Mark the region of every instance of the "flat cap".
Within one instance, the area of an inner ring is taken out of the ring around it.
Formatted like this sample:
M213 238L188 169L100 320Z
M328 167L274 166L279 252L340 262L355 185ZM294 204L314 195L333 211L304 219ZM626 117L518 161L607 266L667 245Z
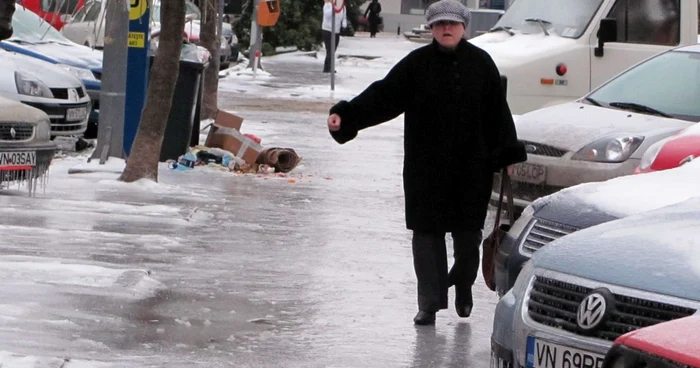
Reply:
M425 15L429 26L431 26L435 23L441 21L451 21L463 23L466 29L471 17L471 13L469 9L460 2L453 0L440 0L430 5L426 11Z

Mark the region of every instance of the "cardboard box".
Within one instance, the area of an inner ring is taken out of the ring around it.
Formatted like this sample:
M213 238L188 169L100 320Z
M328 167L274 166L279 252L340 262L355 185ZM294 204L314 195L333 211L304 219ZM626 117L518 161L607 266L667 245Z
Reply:
M249 138L244 136L240 131L244 119L240 117L220 110L217 113L214 123L210 128L207 138L205 142L205 146L215 148L220 148L230 152L242 159L247 163L251 165L255 163L259 155L263 150L262 146Z

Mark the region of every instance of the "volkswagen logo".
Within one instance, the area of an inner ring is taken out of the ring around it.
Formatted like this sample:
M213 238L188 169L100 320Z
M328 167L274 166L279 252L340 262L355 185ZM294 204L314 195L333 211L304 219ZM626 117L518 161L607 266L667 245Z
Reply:
M532 153L532 154L536 153L538 149L537 146L536 146L532 144L528 144L524 146L527 153Z
M601 327L614 307L614 297L611 292L606 289L599 289L592 292L585 297L579 306L577 312L577 326L584 332L592 332Z
M15 139L14 138L16 137L16 133L17 134L15 129L13 128L10 129L10 134L11 138Z

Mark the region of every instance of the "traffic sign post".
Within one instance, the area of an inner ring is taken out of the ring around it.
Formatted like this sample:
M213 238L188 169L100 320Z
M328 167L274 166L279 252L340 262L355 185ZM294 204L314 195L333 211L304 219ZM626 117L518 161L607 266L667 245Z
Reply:
M149 63L150 17L150 0L130 0L129 17L127 64L125 115L123 145L125 156L129 156L137 132L145 102L147 90Z

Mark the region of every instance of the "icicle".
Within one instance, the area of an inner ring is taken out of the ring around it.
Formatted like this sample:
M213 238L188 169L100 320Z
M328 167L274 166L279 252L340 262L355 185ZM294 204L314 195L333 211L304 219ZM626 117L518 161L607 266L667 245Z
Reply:
M42 188L44 192L48 183L49 165L48 163L41 162L37 162L36 166L32 169L26 170L17 170L6 172L0 172L0 188L5 187L9 187L14 184L16 185L18 190L24 185L26 185L29 196L35 196L38 188Z

